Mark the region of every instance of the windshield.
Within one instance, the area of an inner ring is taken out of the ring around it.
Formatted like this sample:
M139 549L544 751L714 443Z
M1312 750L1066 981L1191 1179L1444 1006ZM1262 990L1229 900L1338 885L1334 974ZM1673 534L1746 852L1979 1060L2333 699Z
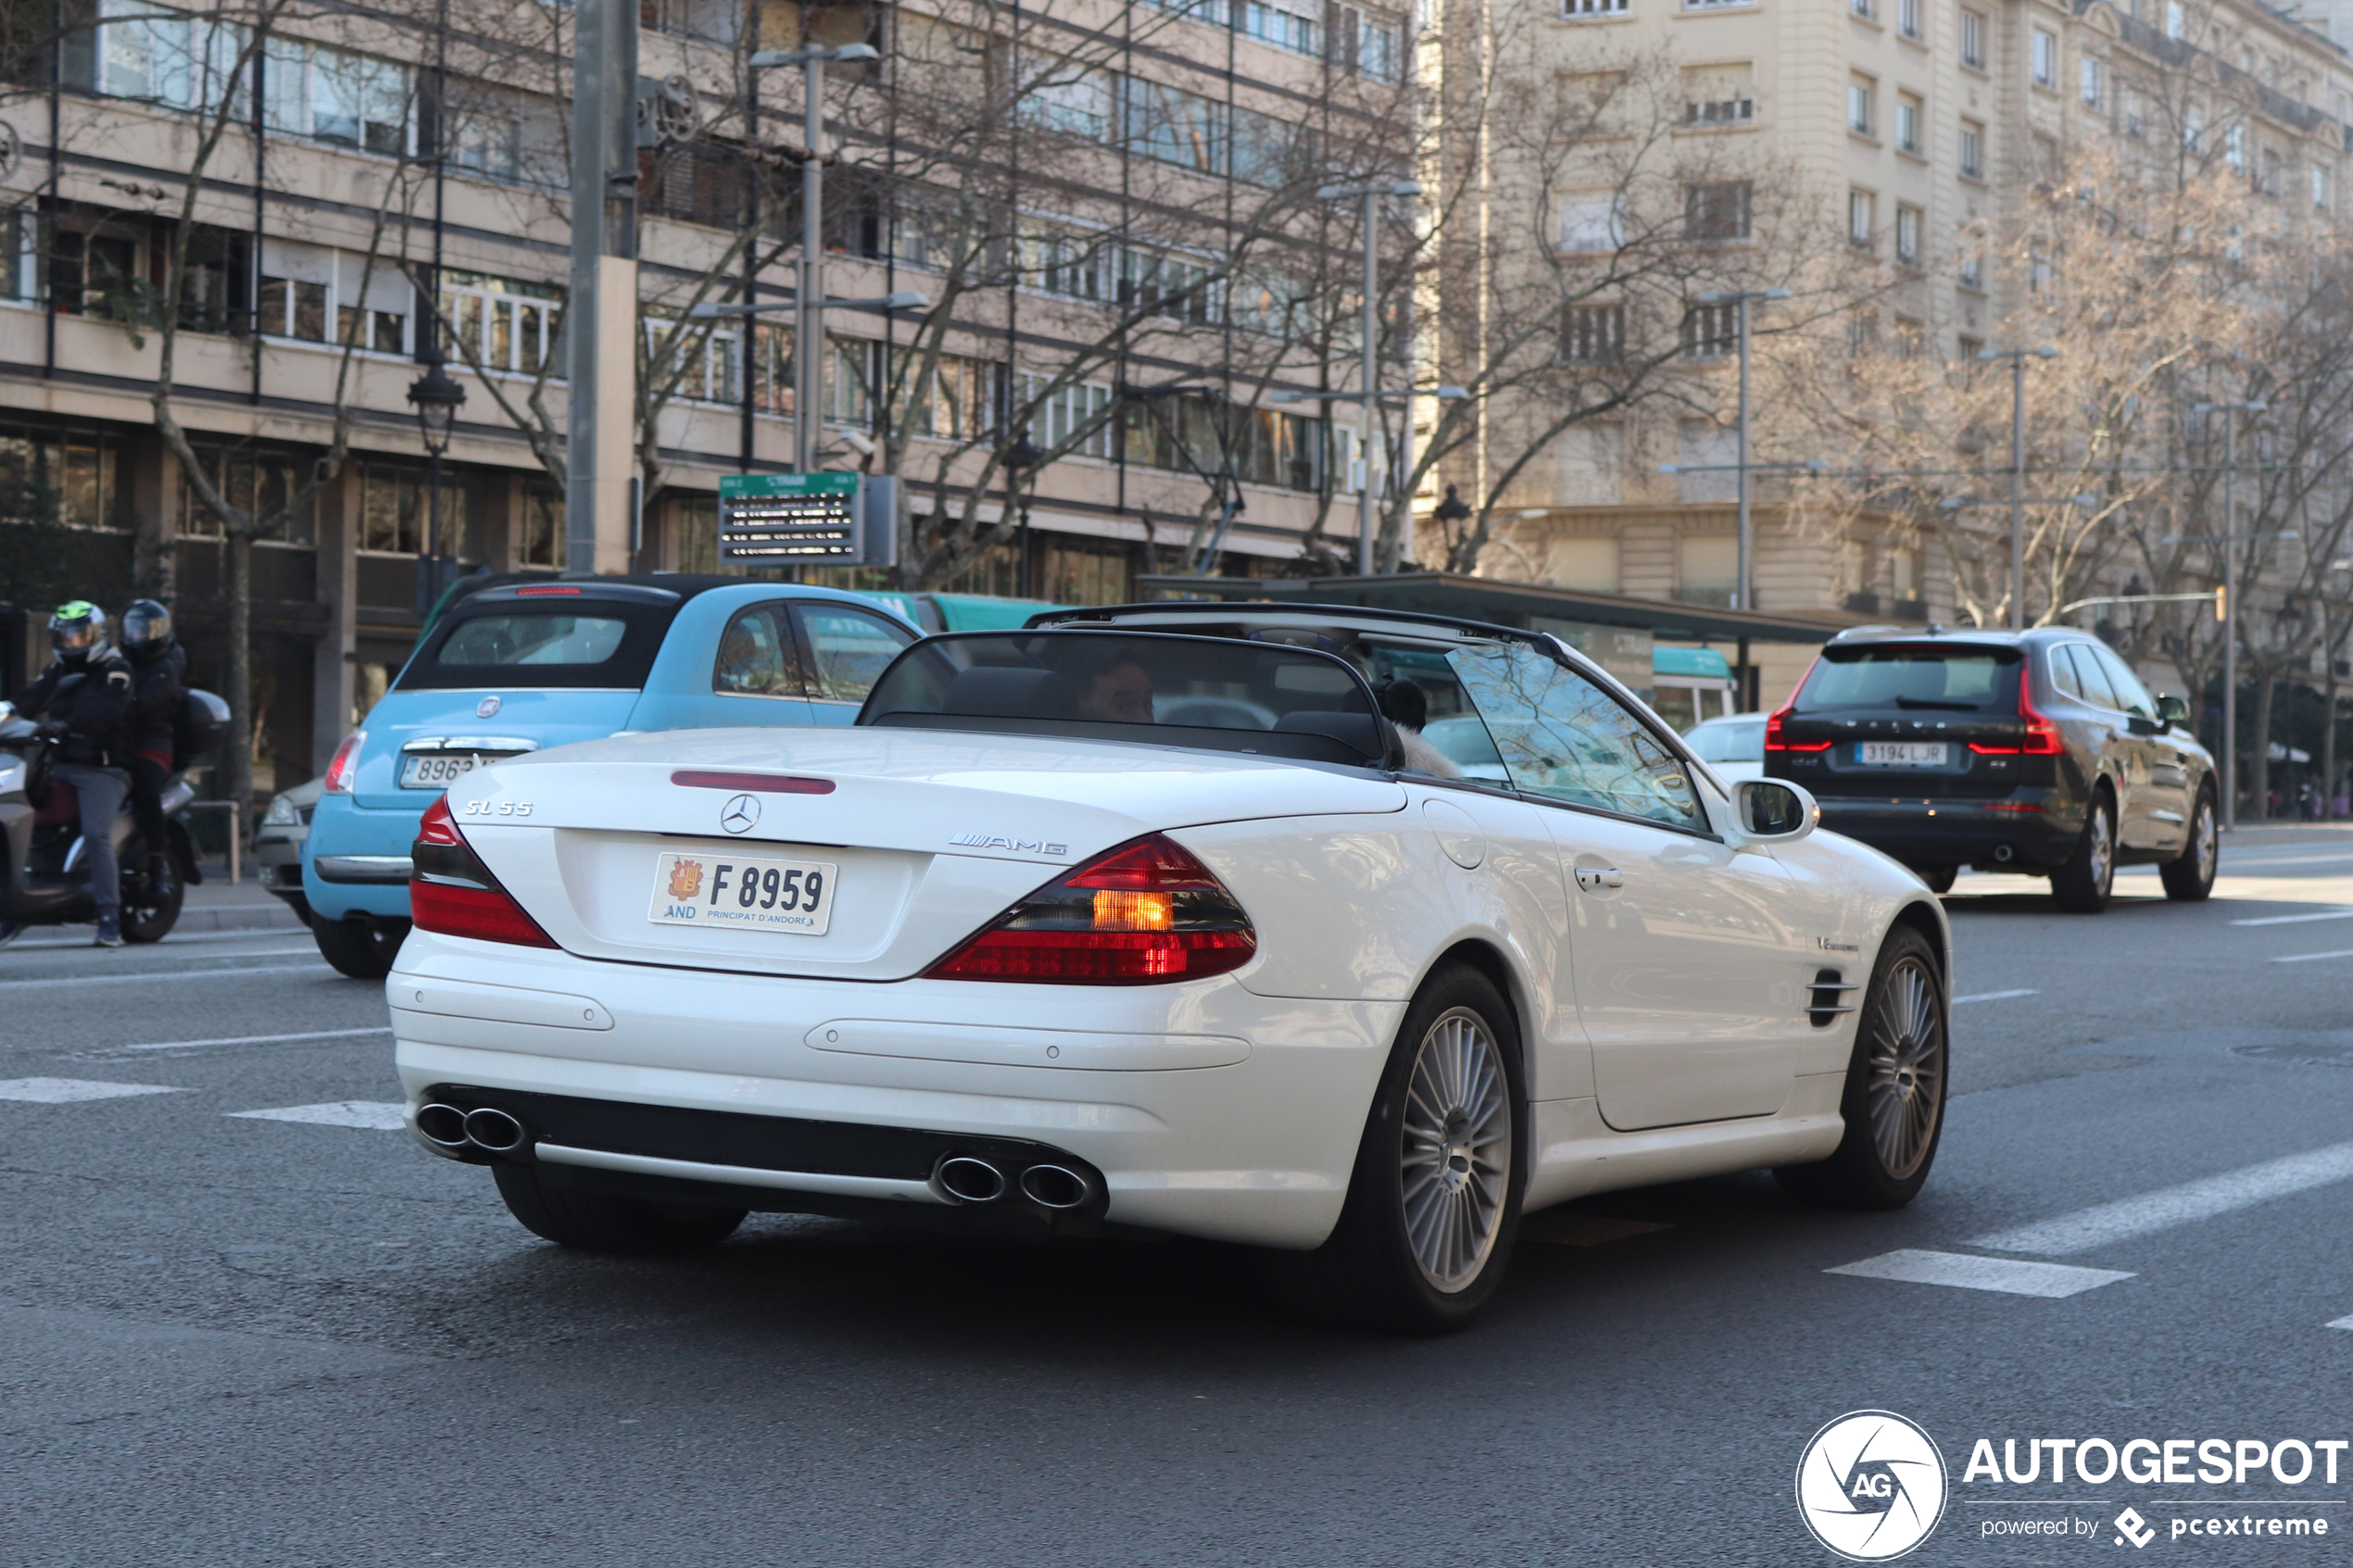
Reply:
M550 607L486 606L475 613L459 612L434 629L397 682L401 690L481 686L637 688L642 685L670 616L668 609L621 604Z
M1885 645L1826 651L1797 696L1793 708L1800 712L1868 708L1969 712L2015 710L2018 654L2013 648Z
M936 636L907 650L882 674L858 720L859 724L1060 734L1228 750L1357 765L1378 764L1388 742L1365 681L1352 667L1327 653L1219 638L1155 633L1044 631Z

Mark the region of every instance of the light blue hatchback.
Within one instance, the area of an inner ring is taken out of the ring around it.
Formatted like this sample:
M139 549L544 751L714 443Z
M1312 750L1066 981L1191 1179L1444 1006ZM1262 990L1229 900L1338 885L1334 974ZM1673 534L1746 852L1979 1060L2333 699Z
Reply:
M353 978L381 978L408 931L410 851L422 812L451 781L489 760L624 732L755 725L849 725L882 669L923 633L892 608L850 592L732 578L658 575L568 580L498 580L456 601L430 628L389 690L338 749L328 770L302 856L302 884L321 955Z

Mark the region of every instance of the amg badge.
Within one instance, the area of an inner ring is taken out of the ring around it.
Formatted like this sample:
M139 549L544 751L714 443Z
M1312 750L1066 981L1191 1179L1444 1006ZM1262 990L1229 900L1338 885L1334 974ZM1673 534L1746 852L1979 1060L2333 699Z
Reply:
M1003 848L1016 853L1030 852L1057 857L1066 856L1068 852L1065 844L975 833L956 835L950 840L953 846L986 848Z

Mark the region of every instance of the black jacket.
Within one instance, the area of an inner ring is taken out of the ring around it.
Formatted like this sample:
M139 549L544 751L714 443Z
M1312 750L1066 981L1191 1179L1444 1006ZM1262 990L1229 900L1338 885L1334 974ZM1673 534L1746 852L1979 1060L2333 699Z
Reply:
M135 748L128 723L134 694L135 671L121 653L110 647L86 658L79 668L54 661L17 699L18 709L27 717L60 726L65 733L60 760L69 764L125 767Z
M132 657L133 687L128 729L135 749L174 750L186 700L185 649L175 639L144 658Z

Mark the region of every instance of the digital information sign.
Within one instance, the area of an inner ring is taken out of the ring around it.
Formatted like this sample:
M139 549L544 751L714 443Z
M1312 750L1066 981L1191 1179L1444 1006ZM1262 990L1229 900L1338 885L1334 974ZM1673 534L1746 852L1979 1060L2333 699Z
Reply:
M724 476L720 481L718 559L722 567L845 566L888 566L896 563L896 479L852 472L818 472Z

